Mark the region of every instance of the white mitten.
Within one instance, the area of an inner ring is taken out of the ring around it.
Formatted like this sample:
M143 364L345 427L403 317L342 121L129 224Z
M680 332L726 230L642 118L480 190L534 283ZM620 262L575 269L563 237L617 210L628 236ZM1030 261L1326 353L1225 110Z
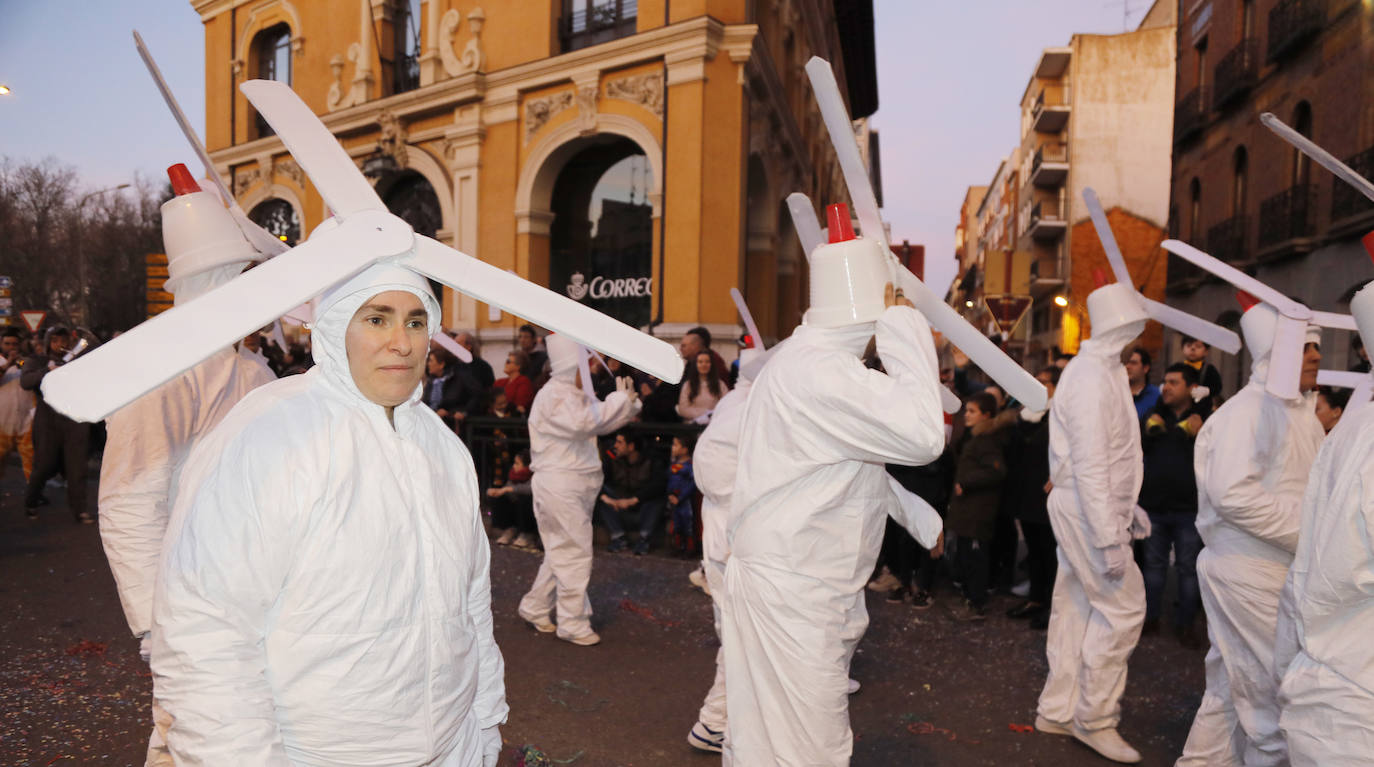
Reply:
M502 747L502 741L498 724L481 731L482 743L483 767L497 767Z
M1102 548L1104 562L1103 575L1113 580L1118 580L1123 577L1132 558L1132 550L1129 544L1123 543Z
M1147 512L1141 506L1136 505L1133 510L1133 519L1130 528L1131 537L1135 540L1142 540L1151 536L1151 523Z

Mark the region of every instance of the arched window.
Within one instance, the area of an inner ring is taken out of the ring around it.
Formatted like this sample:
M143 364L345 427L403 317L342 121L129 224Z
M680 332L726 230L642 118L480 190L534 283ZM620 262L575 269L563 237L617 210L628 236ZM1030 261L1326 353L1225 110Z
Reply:
M263 30L254 38L252 49L254 53L255 65L254 78L278 81L290 85L292 80L291 53L291 28L283 22ZM273 135L274 132L265 120L255 111L255 138Z
M395 13L392 21L395 40L393 93L400 93L416 89L419 85L420 25L420 0L397 0L395 8Z
M1189 239L1195 243L1201 241L1201 187L1199 178L1194 177L1190 183L1190 193L1188 218L1189 222Z
M1242 215L1246 209L1246 201L1248 189L1248 154L1244 146L1240 146L1235 151L1233 159L1233 166L1234 172L1232 194L1232 216Z
M261 226L289 246L294 247L300 239L301 224L294 207L288 201L278 198L273 198L257 204L249 214L249 219Z
M1293 157L1292 168L1292 186L1307 185L1310 181L1310 159L1304 154L1296 149L1291 152ZM1301 101L1294 111L1292 124L1295 130L1305 137L1312 138L1312 111L1310 105L1307 101Z
M377 189L389 211L409 224L416 234L434 238L442 224L442 214L438 196L430 182L416 171L398 171L378 181ZM436 297L443 298L443 285L431 279L430 284Z

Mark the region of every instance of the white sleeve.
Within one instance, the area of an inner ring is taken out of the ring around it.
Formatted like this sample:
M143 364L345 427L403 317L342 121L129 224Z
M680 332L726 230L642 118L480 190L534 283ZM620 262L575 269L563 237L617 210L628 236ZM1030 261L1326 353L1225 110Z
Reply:
M940 533L944 527L944 520L934 508L921 497L909 491L889 475L887 479L893 496L888 507L889 515L913 536L922 547L929 550L936 546Z
M640 412L642 405L638 398L632 398L620 391L615 391L608 395L600 405L598 414L593 415L598 418L593 432L598 435L610 433L620 429L631 421Z
M490 545L483 526L474 475L473 491L469 501L473 510L472 551L467 603L469 616L477 636L478 685L472 708L473 715L484 732L496 730L497 726L506 721L509 710L505 694L503 657L494 639L490 579ZM497 736L499 752L499 731Z
M294 497L287 477L303 468L269 460L253 461L243 446L219 452L224 443L208 439L195 449L187 466L162 561L155 603L152 660L155 695L174 720L168 734L168 746L178 765L289 765L278 726L272 692L267 680L264 643L267 614L281 590L294 549L291 525L279 499Z
M1098 549L1125 543L1130 536L1123 536L1134 502L1133 497L1124 506L1113 491L1113 473L1107 427L1102 421L1104 414L1110 414L1113 403L1106 386L1109 382L1097 377L1081 379L1086 385L1076 387L1072 393L1073 403L1065 403L1059 414L1066 427L1074 487L1092 545Z
M1302 496L1295 493L1280 494L1269 491L1264 482L1267 474L1283 470L1273 452L1284 437L1267 409L1262 408L1254 419L1230 419L1224 428L1213 429L1199 480L1199 491L1205 494L1220 517L1238 529L1290 552L1295 552L1300 532Z

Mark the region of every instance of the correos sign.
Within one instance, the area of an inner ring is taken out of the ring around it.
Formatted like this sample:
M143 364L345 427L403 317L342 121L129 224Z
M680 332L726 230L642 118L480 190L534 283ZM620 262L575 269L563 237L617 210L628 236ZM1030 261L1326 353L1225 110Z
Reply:
M580 302L586 298L600 300L626 298L646 298L651 296L652 282L651 277L632 277L609 279L599 276L593 277L589 283L581 272L576 272L571 275L570 282L566 287L567 296Z

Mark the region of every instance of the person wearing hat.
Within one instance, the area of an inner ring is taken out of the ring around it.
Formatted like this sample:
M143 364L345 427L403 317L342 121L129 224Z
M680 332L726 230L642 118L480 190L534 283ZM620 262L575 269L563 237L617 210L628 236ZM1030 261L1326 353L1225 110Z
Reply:
M321 298L311 339L317 365L305 374L278 380L252 392L192 450L181 474L154 595L152 661L155 694L172 719L167 743L176 763L242 765L335 764L424 764L445 767L494 767L501 751L500 725L506 717L503 658L493 638L489 572L490 547L483 529L474 464L458 439L422 401L421 384L431 337L440 329L440 309L425 278L385 260L366 269Z
M1145 612L1145 591L1141 572L1133 560L1130 529L1142 480L1143 459L1137 415L1120 352L1143 331L1148 317L1130 286L1118 283L1097 287L1086 299L1093 333L1063 370L1050 407L1049 450L1051 489L1046 505L1058 548L1058 570L1052 598L1047 641L1048 677L1038 702L1035 727L1042 732L1073 736L1109 759L1125 763L1140 762L1140 755L1117 732L1129 658L1139 638Z
M728 717L724 764L848 764L854 742L848 715L849 661L867 625L863 588L877 560L892 494L884 464L921 465L939 458L945 442L933 335L924 318L892 287L889 261L874 240L852 238L847 211L833 211L830 242L812 254L811 302L803 323L779 349L753 383L740 430L738 471L733 489L722 635L726 668ZM887 373L866 368L860 356L873 335Z
M591 608L587 593L593 558L592 513L604 477L595 437L614 432L633 419L642 407L629 377L617 381L617 390L598 403L591 392L590 381L578 382L586 350L565 334L550 334L545 340L551 372L549 380L536 394L529 415L529 424L534 515L546 553L529 592L521 599L518 615L542 633L555 633L558 638L584 647L599 643L601 637L590 627Z
M1196 564L1211 646L1206 658L1207 687L1179 761L1180 766L1243 763L1247 765L1287 765L1288 748L1279 727L1278 682L1275 664L1275 642L1282 588L1300 541L1301 509L1309 475L1325 434L1314 412L1320 329L1309 324L1298 380L1299 397L1289 400L1275 395L1266 386L1271 376L1292 376L1294 372L1271 367L1279 313L1266 304L1249 302L1241 321L1242 335L1254 361L1248 385L1228 400L1206 421L1197 437L1193 457L1198 489L1197 529L1205 545Z
M145 660L150 655L153 601L158 559L175 495L176 480L192 448L250 391L276 379L262 358L226 347L203 362L111 415L107 421L108 437L101 466L98 500L101 536L127 622ZM179 306L235 279L251 261L261 258L240 232L221 203L212 193L199 191L183 165L168 169L179 195L162 206L164 239L169 259L167 288ZM155 698L152 705L154 724L146 764L171 765L164 738L170 721Z

